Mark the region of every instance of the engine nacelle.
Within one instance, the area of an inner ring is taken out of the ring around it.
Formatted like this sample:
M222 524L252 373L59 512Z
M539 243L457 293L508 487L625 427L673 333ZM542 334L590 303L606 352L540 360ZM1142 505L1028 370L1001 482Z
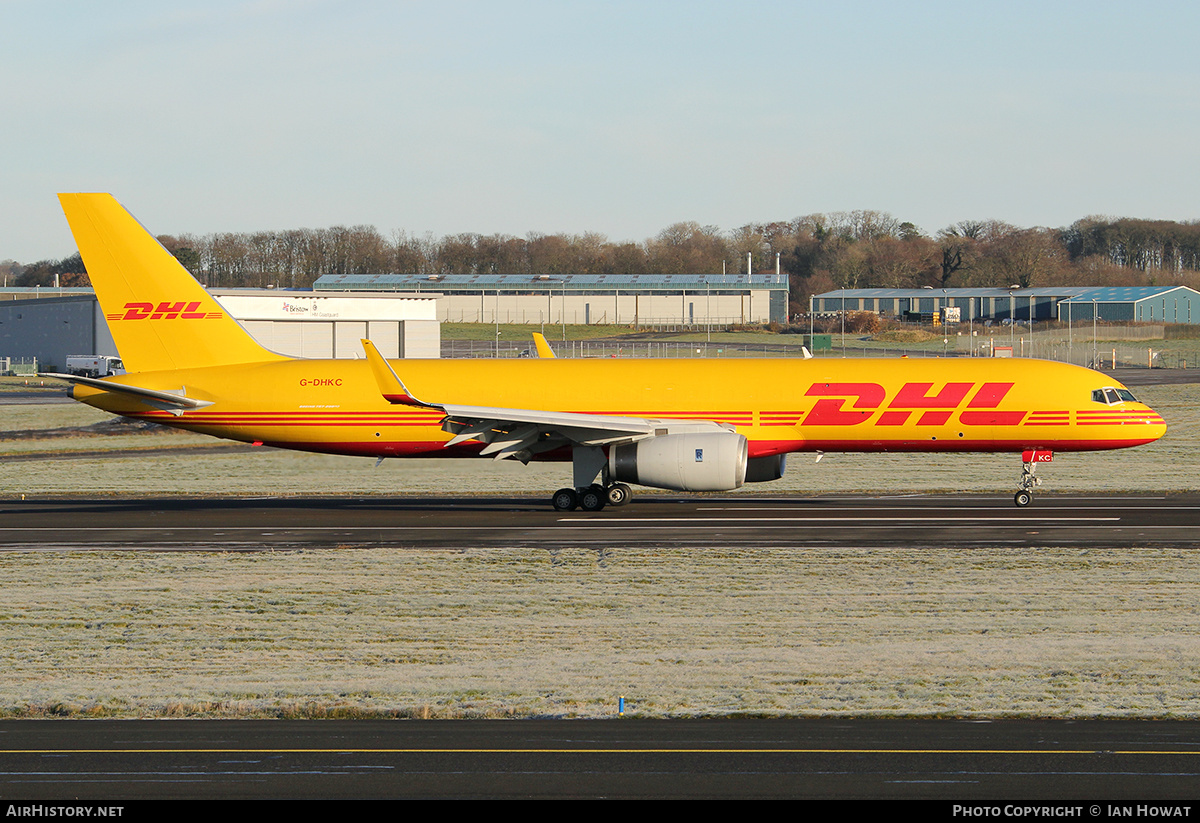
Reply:
M661 435L610 448L608 460L610 479L618 481L665 489L685 491L726 491L740 487L745 481L747 467L748 445L746 437L731 431L669 434Z

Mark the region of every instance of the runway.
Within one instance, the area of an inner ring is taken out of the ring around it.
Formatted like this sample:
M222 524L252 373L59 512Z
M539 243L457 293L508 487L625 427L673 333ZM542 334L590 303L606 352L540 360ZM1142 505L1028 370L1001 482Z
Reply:
M628 506L591 513L554 511L543 498L394 497L390 498L190 498L9 500L0 504L0 551L137 550L170 551L261 551L377 547L446 550L497 547L548 549L571 547L853 547L1195 547L1200 541L1200 494L1103 496L1043 495L1030 508L1016 508L1009 497L962 494L881 497L641 496Z
M125 802L141 799L351 798L885 798L937 800L926 809L950 819L953 802L1002 806L1013 801L1061 811L1009 814L1003 816L1064 816L1109 818L1129 805L1155 799L1156 816L1183 816L1168 799L1191 803L1200 774L1200 723L1186 722L1020 720L1010 721L825 719L620 720L597 721L0 721L0 793L9 801L55 799Z

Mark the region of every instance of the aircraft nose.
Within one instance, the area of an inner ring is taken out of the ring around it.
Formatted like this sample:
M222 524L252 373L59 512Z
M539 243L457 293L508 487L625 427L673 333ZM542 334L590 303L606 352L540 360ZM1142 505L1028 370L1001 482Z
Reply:
M1143 445L1159 440L1166 434L1167 423L1159 413L1144 403L1128 401L1124 403L1100 407L1095 406L1077 411L1076 421L1083 431L1091 432L1099 439L1120 447Z
M1166 434L1167 426L1165 419L1160 414L1150 407L1142 404L1143 413L1140 415L1141 421L1146 430L1145 432L1148 436L1147 442L1155 441L1162 438Z

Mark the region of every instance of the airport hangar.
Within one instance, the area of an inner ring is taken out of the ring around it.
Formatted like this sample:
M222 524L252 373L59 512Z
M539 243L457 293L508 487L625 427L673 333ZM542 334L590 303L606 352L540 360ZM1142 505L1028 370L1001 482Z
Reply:
M273 290L214 290L210 293L266 348L294 357L351 359L363 356L360 339L370 337L387 358L436 358L440 356L440 325L436 317L436 295L360 294L317 294L307 291ZM0 358L9 358L15 363L36 361L41 369L64 368L67 356L83 354L119 355L98 302L90 288L0 289Z
M735 274L430 274L323 275L314 282L314 293L368 290L375 292L435 293L439 296L438 319L443 322L549 324L613 324L652 329L760 324L787 321L789 283L786 274Z
M313 290L255 289L211 289L213 296L266 348L295 357L351 359L362 355L360 340L368 336L388 358L436 358L440 356L440 322L618 324L650 329L724 326L786 321L788 278L781 274L558 275L409 275L326 275L318 279ZM0 288L0 356L27 362L36 357L40 368L63 367L69 354L118 355L101 310L90 288Z
M811 298L810 308L817 314L835 314L841 311L871 311L884 315L901 316L909 312L924 314L941 313L948 307L960 307L961 322L1014 320L1031 321L1092 322L1094 313L1099 322L1200 323L1200 292L1185 286L1156 287L1040 287L1036 288L852 289L830 291Z

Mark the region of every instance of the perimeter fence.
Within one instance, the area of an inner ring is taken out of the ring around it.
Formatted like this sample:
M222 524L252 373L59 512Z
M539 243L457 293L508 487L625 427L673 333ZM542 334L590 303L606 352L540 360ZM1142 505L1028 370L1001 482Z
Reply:
M832 348L811 352L815 357L904 357L917 358L1006 356L1054 360L1095 368L1190 368L1200 361L1200 354L1162 350L1163 326L1151 327L1099 327L1094 340L1090 328L1066 331L1059 329L1044 331L999 327L971 333L956 333L921 342L882 342L868 336L831 334ZM688 341L653 339L608 339L584 341L547 340L558 358L804 358L804 352L796 336L780 335L790 342ZM520 358L537 356L533 341L442 340L441 353L442 358Z

